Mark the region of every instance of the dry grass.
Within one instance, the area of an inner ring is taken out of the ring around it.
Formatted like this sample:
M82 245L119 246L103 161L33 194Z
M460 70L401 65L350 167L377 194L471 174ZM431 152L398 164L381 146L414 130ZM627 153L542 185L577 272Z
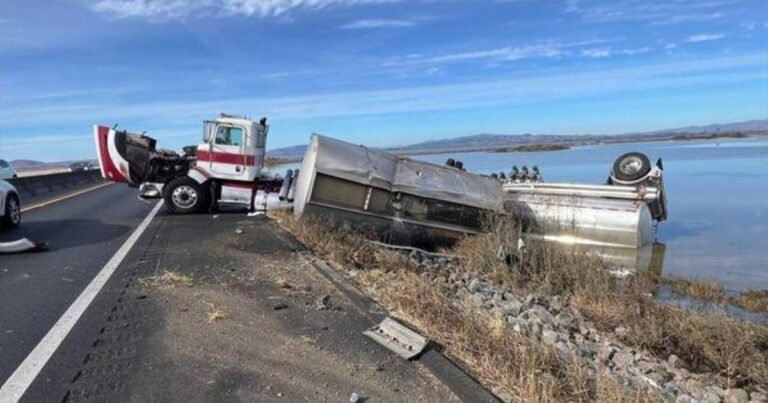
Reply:
M203 301L209 308L211 310L207 313L208 317L208 323L210 324L215 323L222 320L226 318L226 314L221 308L216 306L214 303Z
M628 329L621 342L648 351L662 359L674 354L681 358L684 365L692 372L712 372L723 375L731 386L742 386L753 383L768 384L768 328L727 318L725 315L700 314L663 305L649 296L659 288L658 279L642 275L619 279L611 275L600 259L587 253L538 242L528 242L518 261L511 267L498 257L517 250L519 230L511 219L489 218L486 223L489 233L463 239L449 252L466 257L458 269L461 274L480 275L523 296L533 291L548 295L558 295L566 303L592 320L601 331L610 332L619 325ZM509 400L565 400L642 401L655 399L642 390L628 396L626 388L601 372L591 374L574 360L558 359L549 348L503 330L507 326L450 299L448 290L426 279L411 260L399 254L379 250L371 246L366 236L350 229L310 219L296 220L290 215L279 217L281 224L319 255L346 270L388 309L409 320L465 363L484 382ZM690 290L714 292L712 287L689 285ZM755 300L766 301L765 294L759 294Z
M768 290L749 290L742 293L737 297L731 298L730 301L734 304L739 306L749 311L756 312L764 312L768 313Z
M724 288L720 284L713 280L693 281L677 278L664 281L669 286L671 290L677 293L687 295L702 300L716 302L722 302L727 300L728 298Z
M729 296L723 286L713 280L694 281L683 279L664 279L664 284L668 285L672 291L680 294L689 296L701 301L720 303L729 303L751 312L768 312L768 290L747 290L741 293L737 296Z
M186 287L192 287L193 283L192 278L181 273L166 270L162 274L148 277L141 279L142 284L146 286L151 286L163 288Z

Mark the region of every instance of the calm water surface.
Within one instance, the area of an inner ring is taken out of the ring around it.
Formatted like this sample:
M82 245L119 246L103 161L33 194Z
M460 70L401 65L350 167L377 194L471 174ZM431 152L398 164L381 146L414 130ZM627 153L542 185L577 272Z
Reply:
M657 237L666 247L663 272L664 276L718 280L731 290L768 288L768 139L729 140L682 142L654 142L580 147L562 151L517 153L502 153L482 152L416 156L421 160L442 164L449 157L463 161L467 170L487 174L503 170L509 172L511 165L539 165L546 181L604 183L613 160L624 152L637 151L646 153L651 159L662 158L669 209L669 220L659 225Z

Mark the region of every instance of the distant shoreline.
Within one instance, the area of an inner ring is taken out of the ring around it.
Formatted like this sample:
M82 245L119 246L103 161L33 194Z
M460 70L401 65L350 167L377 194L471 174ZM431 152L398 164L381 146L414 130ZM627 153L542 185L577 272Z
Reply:
M628 135L617 138L612 138L595 141L572 141L549 143L539 143L518 145L500 145L473 147L457 147L438 149L411 150L403 149L383 149L382 151L402 156L412 156L457 153L480 152L535 152L558 151L566 150L574 147L585 146L663 141L691 141L725 139L737 139L761 137L768 137L768 132L762 131L753 131L747 132L735 131L733 132L688 134L682 133L662 135L642 135L638 136ZM293 157L266 157L265 166L275 166L292 163L296 163L302 160L301 156Z

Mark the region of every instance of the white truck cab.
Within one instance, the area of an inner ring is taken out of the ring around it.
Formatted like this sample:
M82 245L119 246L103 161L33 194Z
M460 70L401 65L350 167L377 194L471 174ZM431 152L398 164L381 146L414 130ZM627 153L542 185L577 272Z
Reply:
M280 188L283 180L264 175L263 171L267 133L269 129L265 117L256 122L246 117L222 114L218 119L203 121L203 142L196 146L184 147L183 154L155 148L156 140L142 134L131 133L104 126L94 126L94 135L102 173L105 179L140 187L140 195L146 198L163 196L169 210L175 213L193 213L216 207L221 203L239 204L253 209L255 196L259 191L270 193Z

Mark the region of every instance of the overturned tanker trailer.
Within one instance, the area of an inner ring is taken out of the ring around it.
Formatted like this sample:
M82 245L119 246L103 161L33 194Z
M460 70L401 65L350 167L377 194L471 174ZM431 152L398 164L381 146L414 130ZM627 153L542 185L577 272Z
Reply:
M402 244L438 243L447 242L463 235L482 232L482 216L487 212L515 215L523 223L524 235L560 243L593 247L605 257L626 267L647 268L653 256L654 222L665 220L667 215L660 160L654 168L643 154L635 153L626 154L615 162L607 185L590 185L540 182L540 175L499 175L485 176L466 172L460 164L440 165L417 161L319 135L313 135L295 183L294 211L296 215L320 215L374 229L388 237L390 242Z
M381 151L315 134L311 139L295 184L294 211L296 215L321 215L348 222L358 223L388 234L392 243L418 244L422 242L437 243L450 240L467 233L479 233L482 229L482 214L486 211L504 213L504 194L500 183L492 178L472 174L456 168L449 168L396 156Z

